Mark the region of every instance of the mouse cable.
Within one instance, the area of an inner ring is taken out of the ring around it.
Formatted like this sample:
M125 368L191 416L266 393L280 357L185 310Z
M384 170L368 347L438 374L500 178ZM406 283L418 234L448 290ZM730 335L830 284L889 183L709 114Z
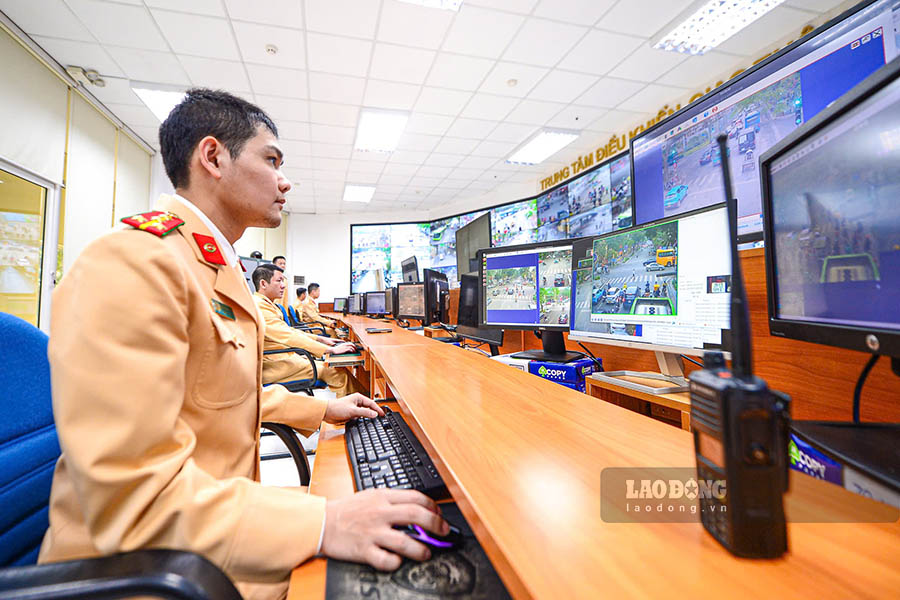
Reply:
M703 364L700 362L683 354L680 355L681 358L690 362L702 368Z
M853 404L853 422L858 424L860 421L860 401L862 389L865 381L869 373L877 362L880 357L881 356L874 353L864 367L859 377L854 391Z
M598 370L598 372L603 372L604 370L601 362L582 342L578 341L578 345L588 354L594 363Z

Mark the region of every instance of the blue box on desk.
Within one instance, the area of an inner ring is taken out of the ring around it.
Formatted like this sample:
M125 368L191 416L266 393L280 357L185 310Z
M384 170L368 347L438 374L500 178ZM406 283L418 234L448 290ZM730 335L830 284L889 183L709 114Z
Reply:
M584 380L580 380L582 381L576 383L568 382L556 382L561 385L580 392L585 393L586 391L586 384Z
M532 361L528 366L530 373L555 382L576 384L580 383L582 388L584 388L585 377L594 372L595 366L592 360L588 358L586 358L566 363L558 363L538 361Z

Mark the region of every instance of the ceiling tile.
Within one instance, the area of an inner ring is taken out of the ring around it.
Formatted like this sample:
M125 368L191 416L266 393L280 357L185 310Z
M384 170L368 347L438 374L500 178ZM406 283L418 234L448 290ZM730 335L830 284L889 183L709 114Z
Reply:
M359 153L360 152L354 151L348 169L355 172L380 173L385 169L384 164L357 160L356 158Z
M312 72L308 74L309 80L309 93L312 100L328 102L335 102L345 104L362 104L366 80L361 78L325 73Z
M354 127L342 127L312 123L310 127L311 140L315 142L348 145L352 146L355 142L356 130Z
M420 112L414 112L410 117L407 123L405 132L418 133L437 135L443 135L454 120L454 116L427 114Z
M426 135L409 133L404 133L400 139L398 145L398 150L411 150L427 152L431 152L441 139L439 136Z
M747 56L758 54L771 47L787 36L798 33L806 23L814 19L814 15L807 12L783 6L779 6L719 45L716 49L720 51Z
M129 79L110 78L106 80L106 86L102 88L93 87L90 92L104 103L112 103L138 105L143 105L143 103L131 89Z
M464 4L458 13L449 32L442 48L447 51L486 57L497 59L513 38L515 34L524 21L523 17L506 13L478 8Z
M508 142L518 144L523 142L537 131L537 127L531 125L527 125L512 123L502 123L485 139L489 141Z
M429 50L411 48L381 43L376 43L368 76L374 79L420 84L424 82L434 59L436 53Z
M467 156L464 160L460 162L459 166L464 168L485 169L492 167L497 161L497 159L492 157L478 156Z
M530 14L539 0L466 0L465 4L468 5L478 6L523 14Z
M567 103L572 102L581 95L598 80L597 76L558 70L553 70L529 93L529 99Z
M317 150L318 146L313 147L313 168L318 171L329 171L345 173L349 165L349 159L333 158L318 155Z
M453 168L448 166L426 165L418 169L417 176L434 178L442 180L453 171Z
M846 0L789 0L787 4L798 8L820 13L824 13L846 2Z
M674 106L685 94L684 88L679 88L654 84L650 84L630 98L625 101L621 104L620 108L640 112L656 113L660 108L667 104Z
M455 167L461 162L464 157L462 155L437 153L435 152L428 156L426 166L451 167Z
M92 68L102 75L119 76L125 76L123 72L98 43L92 43L51 38L31 36L37 43L58 62L64 66L77 65L87 70Z
M356 127L358 118L359 107L355 106L344 105L316 102L310 102L310 122L315 123L348 127Z
M475 156L483 156L501 158L507 158L517 146L517 144L502 142L483 141L472 153Z
M610 76L639 81L649 82L654 81L673 68L687 59L687 55L675 52L669 52L652 48L647 43L641 46L609 73Z
M476 90L495 62L489 59L472 57L441 52L437 57L428 76L427 85L471 91Z
M167 52L157 52L145 50L107 46L106 49L123 70L129 79L139 81L180 85L189 85L190 81L174 54Z
M424 87L415 106L416 111L428 113L444 114L454 116L459 114L472 95L472 93L455 90L449 90L441 88Z
M467 155L476 147L479 142L477 139L467 139L452 137L443 137L434 149L434 151L442 153Z
M371 1L360 2L356 0L305 0L306 30L353 37L374 38L379 8L379 3Z
M308 94L306 73L302 71L247 63L246 67L254 92L258 94L299 98L307 98Z
M716 77L721 76L723 79L732 73L739 67L743 65L742 59L738 57L721 53L715 51L711 51L703 55L697 56L691 56L686 60L658 79L657 83L688 88L697 88L714 82Z
M579 106L569 106L564 109L547 123L547 127L552 127L575 130L581 130L587 127L591 123L607 112L605 108L594 108Z
M588 129L594 131L612 132L617 134L626 130L643 121L644 113L630 111L616 110L611 110L589 125Z
M90 42L97 41L62 0L44 0L38 8L36 3L19 0L0 0L0 10L4 13L21 29L32 36L38 35Z
M68 5L101 43L132 48L163 51L168 49L165 41L159 32L148 10L142 6L129 6L93 0L68 0Z
M520 101L518 98L491 95L480 93L476 93L465 108L460 114L463 117L498 121L503 120Z
M369 107L402 110L410 110L416 101L422 86L403 83L380 81L369 79L364 98L364 106Z
M437 49L441 44L447 30L455 15L450 11L442 11L393 0L382 3L381 16L377 39L380 41L433 49Z
M580 97L575 100L577 105L599 108L611 108L620 104L624 100L632 96L648 84L645 83L605 77L601 79Z
M542 125L558 113L566 105L558 103L537 101L538 100L524 100L507 116L506 121L514 123Z
M616 3L616 0L542 0L535 10L533 15L578 24L593 24Z
M310 70L365 77L369 66L372 43L368 41L337 37L315 33L307 33L309 54L309 66Z
M524 98L534 87L550 70L545 68L505 62L498 62L481 86L479 91L501 95ZM515 80L515 85L510 85L510 80Z
M160 122L150 110L144 106L133 105L129 104L117 104L109 103L104 105L120 119L131 127L159 127Z
M267 112L276 122L280 120L303 121L309 121L309 103L305 100L285 98L256 94L256 99L261 108Z
M164 36L175 53L229 60L239 60L240 58L230 25L227 20L213 17L187 14L154 9L151 12Z
M440 184L444 177L439 178L435 177L426 177L418 174L410 180L410 185L425 192L425 188L432 188Z
M224 17L227 16L222 4L221 0L192 0L188 3L183 0L145 0L145 3L152 8L157 8L168 9L195 14Z
M593 30L557 65L561 69L602 75L608 72L646 41L637 37L622 35L605 31Z
M335 144L315 142L311 146L311 153L314 159L321 158L326 158L341 159L345 161L349 161L354 151L352 144Z
M402 176L410 177L418 171L419 165L400 164L389 162L383 167L383 174L387 175Z
M133 127L129 126L142 140L155 149L159 150L158 131L158 127Z
M351 184L374 185L378 184L379 174L355 171L348 171L345 178L347 183Z
M554 22L543 19L530 18L518 32L516 36L503 55L504 60L548 67L555 65L578 41L587 32L589 28Z
M477 178L480 174L484 172L485 169L457 167L448 178L469 182Z
M379 186L384 185L393 185L405 187L407 184L410 178L408 175L398 175L382 174L378 180Z
M619 2L602 17L597 26L605 30L647 38L654 37L659 31L688 7L693 0L641 0L640 2L628 1Z
M298 69L306 67L306 55L304 47L303 35L301 31L251 23L232 22L237 39L241 54L245 62ZM278 50L275 55L268 54L265 47L270 44L276 46Z
M286 140L280 140L280 145L286 157L310 156L312 151L312 144L306 141ZM291 165L295 167L298 165ZM291 159L293 162L294 158Z
M384 164L390 159L391 153L368 151L354 150L353 157L353 161L363 161Z
M244 64L240 62L233 62L199 57L179 56L179 61L187 73L193 85L207 87L214 89L223 89L232 93L249 92L251 88L246 73Z
M475 139L482 139L496 126L495 122L490 121L462 118L458 118L448 130L447 135L460 138Z
M303 28L300 3L296 0L267 0L261 3L249 2L245 0L225 0L226 7L232 20L266 24L292 28Z
M279 139L284 140L311 141L310 123L294 121L282 120L276 123L279 134Z

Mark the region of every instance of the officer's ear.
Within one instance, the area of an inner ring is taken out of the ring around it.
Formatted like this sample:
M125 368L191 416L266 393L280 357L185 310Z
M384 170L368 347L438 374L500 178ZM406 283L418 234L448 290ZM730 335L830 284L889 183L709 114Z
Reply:
M222 170L225 162L230 159L230 154L225 146L216 138L212 136L205 136L198 144L196 151L196 155L201 169L217 180L221 179L223 175Z

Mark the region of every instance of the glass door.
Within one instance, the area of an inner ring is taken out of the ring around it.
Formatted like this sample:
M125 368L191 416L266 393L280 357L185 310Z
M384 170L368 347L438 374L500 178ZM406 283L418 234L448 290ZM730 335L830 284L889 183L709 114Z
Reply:
M0 169L0 311L10 313L38 326L42 297L43 246L47 205L48 189L5 170Z

